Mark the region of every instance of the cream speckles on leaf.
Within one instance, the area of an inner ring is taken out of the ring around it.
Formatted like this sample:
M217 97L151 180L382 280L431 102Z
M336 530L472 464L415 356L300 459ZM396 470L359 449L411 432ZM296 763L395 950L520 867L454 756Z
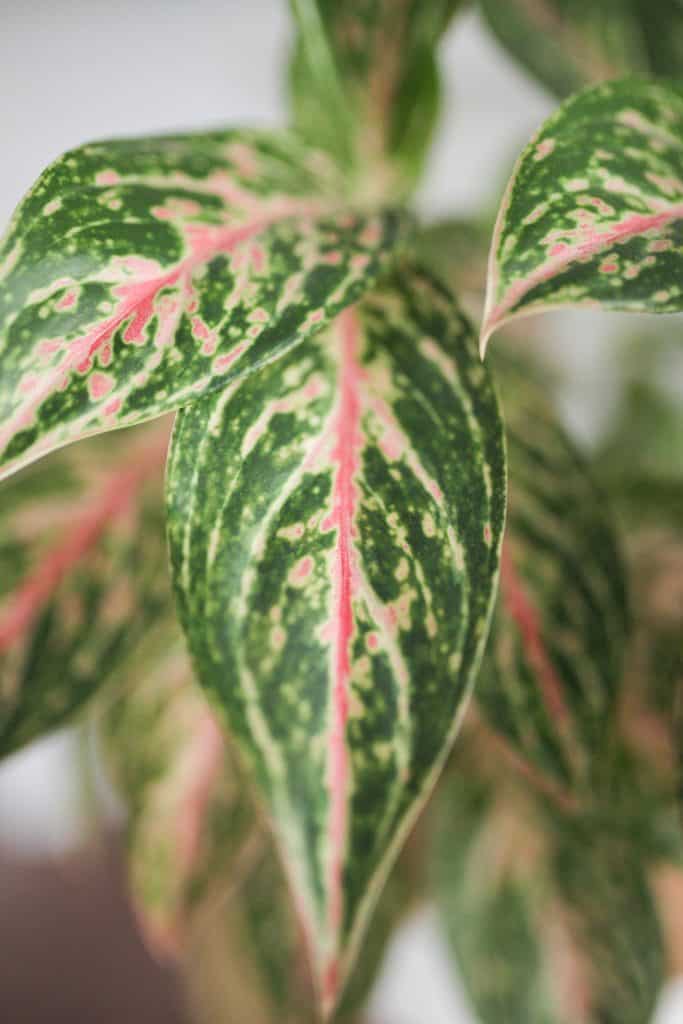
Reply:
M397 238L401 216L390 212L354 212L339 206L340 183L327 158L286 136L244 131L221 132L90 144L64 155L45 171L18 208L0 248L0 476L6 475L47 452L86 435L148 420L183 405L274 358L324 325L368 287Z
M470 328L459 315L449 294L422 272L403 267L331 326L277 363L180 413L169 461L168 495L171 556L181 615L199 677L219 704L267 802L308 938L324 1010L329 1012L337 999L387 871L450 746L482 652L497 575L504 508L504 459L500 420L487 373L474 352Z
M683 86L630 78L591 88L568 100L546 123L521 156L502 203L491 249L487 300L482 333L482 349L494 331L512 318L563 306L592 307L634 312L672 313L683 309Z

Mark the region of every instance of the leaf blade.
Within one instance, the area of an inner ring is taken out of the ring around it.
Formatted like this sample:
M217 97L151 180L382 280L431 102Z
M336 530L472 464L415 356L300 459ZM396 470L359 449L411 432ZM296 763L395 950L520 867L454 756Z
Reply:
M491 248L487 297L481 343L483 352L492 333L509 320L537 312L571 305L639 312L679 312L683 307L678 279L683 198L683 94L678 84L625 79L588 89L566 102L546 123L521 156L501 205Z
M262 133L226 132L91 144L66 154L43 174L16 212L0 250L0 442L2 475L75 438L152 418L188 402L275 357L325 323L366 288L397 239L400 219L395 213L349 213L334 196L335 176L323 159L288 139Z
M469 328L455 315L449 295L422 273L407 269L278 367L278 376L260 374L222 393L217 403L193 406L179 417L169 467L169 536L180 610L199 677L221 706L270 808L308 935L325 1007L332 1007L389 866L450 745L485 639L496 573L504 509L504 463L499 421L489 384L467 341ZM438 437L471 454L454 466L444 466Z
M441 97L436 51L443 32L461 4L461 0L400 0L374 0L370 3L353 2L342 5L326 0L293 0L299 32L290 64L290 90L295 125L305 138L329 150L346 173L351 194L401 201L411 192L419 176L433 132ZM331 104L320 106L318 96L329 95Z

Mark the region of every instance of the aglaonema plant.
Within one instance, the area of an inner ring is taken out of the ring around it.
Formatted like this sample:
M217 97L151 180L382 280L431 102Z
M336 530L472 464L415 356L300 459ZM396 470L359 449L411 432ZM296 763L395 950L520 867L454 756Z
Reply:
M421 226L409 208L439 109L437 46L459 2L293 0L296 35L289 75L293 128L277 133L232 130L88 144L57 159L20 203L0 248L0 473L9 477L1 501L0 750L6 754L88 709L100 756L129 807L125 840L133 905L150 948L182 966L200 1020L359 1022L387 939L429 881L472 1004L483 1022L647 1022L678 939L661 907L683 888L677 813L677 639L683 615L667 578L668 559L681 558L680 465L672 459L664 479L618 471L605 451L592 466L563 429L544 373L522 343L519 318L552 307L577 305L646 312L682 311L683 95L677 84L630 77L590 87L564 104L522 154L501 206L491 249L481 348L501 326L508 337L484 364L454 288L475 308L486 283L481 225ZM622 68L670 72L681 17L671 7L671 42L656 46L655 15L636 3L620 13L616 37L584 4L538 4L540 34L561 17L559 92L613 66L577 58L583 39ZM543 78L548 65L518 44L527 5L483 4L500 37ZM669 496L663 534L652 535L653 492ZM665 431L674 420L653 399L645 430ZM400 853L445 765L444 783L404 853ZM615 425L609 451L624 445L628 413ZM503 545L507 449L511 469L507 534ZM175 604L165 567L164 512ZM137 423L137 431L92 438Z

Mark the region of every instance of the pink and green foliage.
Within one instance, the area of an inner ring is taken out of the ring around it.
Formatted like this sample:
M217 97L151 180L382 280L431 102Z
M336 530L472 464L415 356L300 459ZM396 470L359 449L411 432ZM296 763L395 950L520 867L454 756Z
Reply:
M96 693L94 722L104 760L129 809L125 835L132 899L150 947L181 964L201 1018L312 1024L321 1017L360 1024L360 1012L391 930L415 892L399 853L450 755L448 778L433 807L440 817L435 890L472 1002L483 1021L546 1024L646 1024L664 972L663 942L673 946L655 877L683 892L681 835L675 818L676 764L675 689L681 685L680 596L667 567L680 561L681 544L679 419L652 402L639 422L657 438L657 459L620 461L614 454L634 445L631 406L592 465L567 436L534 363L500 354L483 366L459 300L478 317L485 285L484 220L415 229L405 205L425 160L440 97L436 50L459 0L292 0L296 31L290 75L293 133L226 131L87 144L54 162L21 203L0 246L0 477L54 452L4 485L0 495L0 755L74 718ZM565 103L523 152L504 199L493 238L482 338L531 312L574 305L642 312L682 311L683 90L670 83L628 78L591 87ZM559 24L550 62L532 49L527 63L557 89L622 68L671 69L680 48L681 11L665 3L653 14L641 0L620 4L617 30L606 31L606 5L554 0L485 1L488 18L515 53ZM170 446L168 424L66 444L176 411ZM172 599L163 526L162 474L167 450L165 516L176 605ZM481 667L464 743L450 754ZM506 447L512 472L506 543ZM493 377L503 393L506 423L501 420Z
M168 424L142 431L140 437L92 442L60 454L46 467L35 467L4 486L0 508L0 754L6 754L70 719L99 687L145 649L157 653L160 648L159 625L172 614L171 592L167 580L163 521L160 508L164 460L168 439Z
M369 913L401 838L422 803L449 748L483 648L494 591L504 511L503 449L495 399L473 346L472 334L446 291L425 274L407 265L291 356L182 411L177 422L169 461L168 496L171 555L181 614L199 677L222 707L269 804L326 1003L332 1004L346 975ZM455 454L446 462L439 457L444 445Z
M92 144L66 154L46 170L18 208L0 250L0 475L6 475L50 450L84 436L151 419L270 361L321 327L368 286L397 238L400 217L394 213L354 211L339 205L339 180L326 157L286 136L228 131Z
M564 306L593 307L634 312L670 313L683 310L683 291L680 284L683 229L683 93L678 86L632 78L595 86L570 99L549 119L522 154L502 202L492 244L487 299L482 332L482 347L498 327L515 317Z
M641 1024L651 1019L665 972L662 934L655 901L639 845L614 816L589 813L561 814L545 799L531 795L519 779L511 778L507 761L475 743L464 743L439 796L434 863L434 882L447 937L472 1006L482 1024L500 1024L501 1019L539 1024Z

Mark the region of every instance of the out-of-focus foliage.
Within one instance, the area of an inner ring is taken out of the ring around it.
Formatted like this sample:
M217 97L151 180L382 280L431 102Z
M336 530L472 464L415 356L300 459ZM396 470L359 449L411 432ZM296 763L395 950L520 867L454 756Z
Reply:
M497 38L515 58L553 92L563 97L584 85L632 72L641 72L673 77L679 76L683 62L683 5L677 0L538 0L480 0L487 21Z
M45 466L33 467L6 484L0 492L0 754L6 754L67 722L105 682L125 671L133 657L156 656L161 649L159 624L173 615L161 504L163 463L168 437L168 425L149 429L134 439L127 433L92 441L60 453Z

